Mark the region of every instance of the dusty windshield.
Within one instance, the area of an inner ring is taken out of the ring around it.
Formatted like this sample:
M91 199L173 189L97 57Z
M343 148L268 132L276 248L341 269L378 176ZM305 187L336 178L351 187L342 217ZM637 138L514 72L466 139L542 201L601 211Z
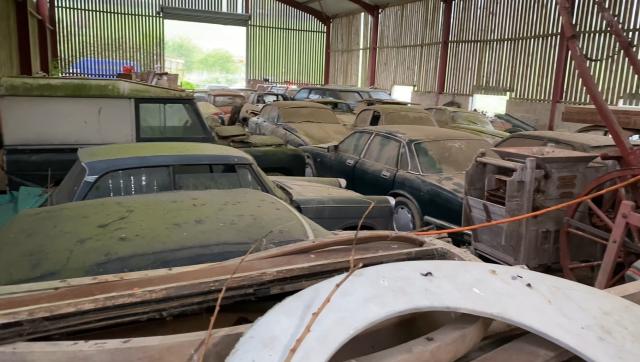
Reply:
M243 103L244 99L244 97L240 96L215 96L212 103L217 107L221 107L234 106L234 105Z
M392 112L384 115L384 125L406 125L437 126L432 118L429 114L416 112Z
M369 92L370 98L386 100L390 100L392 99L390 95L387 92L383 91L371 91Z
M363 99L361 95L357 92L353 91L337 91L338 95L339 95L338 99L343 100L347 102L355 102L359 101Z
M478 126L489 129L494 129L491 123L486 116L480 113L470 112L452 112L452 116L454 123L459 124L471 125Z
M318 108L307 108L300 107L296 108L286 108L280 109L280 115L281 113L283 123L313 123L334 124L338 124L340 123L336 116L330 109Z
M478 152L482 149L489 151L493 146L485 140L442 140L440 141L426 141L413 144L414 148L422 174L437 173L455 173L464 172L470 166Z

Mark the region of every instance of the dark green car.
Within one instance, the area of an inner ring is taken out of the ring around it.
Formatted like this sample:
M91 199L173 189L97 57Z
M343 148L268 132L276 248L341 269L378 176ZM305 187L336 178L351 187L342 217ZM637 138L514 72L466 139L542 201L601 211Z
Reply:
M482 138L463 132L440 128L424 126L380 126L357 129L338 144L326 147L310 146L302 148L307 155L307 175L339 177L347 180L347 188L366 195L387 195L395 198L394 215L394 225L397 230L404 231L419 229L427 225L434 225L440 229L460 225L461 221L464 173L471 164L479 151L491 149L492 145Z

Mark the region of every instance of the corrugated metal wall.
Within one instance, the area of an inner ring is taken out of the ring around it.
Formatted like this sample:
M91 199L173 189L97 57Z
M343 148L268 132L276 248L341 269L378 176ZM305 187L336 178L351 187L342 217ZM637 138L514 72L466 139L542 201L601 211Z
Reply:
M251 0L251 18L248 30L247 79L259 79L268 78L274 82L284 82L318 84L323 82L325 39L325 28L323 24L311 16L274 0Z
M109 0L58 0L56 4L59 30L60 67L64 75L102 76L95 71L96 66L79 60L88 58L118 60L125 60L137 65L142 70L152 70L157 66L163 68L164 56L164 35L163 20L159 12L161 6L239 13L244 13L244 0ZM251 20L248 27L247 66L247 77L251 79L269 78L273 81L304 83L322 83L324 63L325 30L324 25L311 16L272 0L253 0L251 4Z
M445 93L469 95L476 93L501 94L508 91L515 100L550 101L559 39L560 21L555 0L454 0L451 36ZM377 72L377 87L391 88L394 84L415 85L415 91L435 93L443 8L440 0L423 0L384 9L380 18L380 35ZM577 1L576 20L581 37L581 46L585 53L593 58L603 59L589 63L607 99L613 105L623 96L632 97L640 92L640 80L632 72L597 12L591 1ZM606 3L612 8L612 13L618 15L627 34L636 44L640 44L640 0L611 0ZM567 103L586 103L589 99L569 61L565 97ZM347 77L340 73L353 68L342 63L340 68L332 67L332 79L342 80ZM340 24L344 28L349 28L351 24Z
M591 1L577 1L578 6L575 15L578 30L581 34L580 42L582 51L589 57L595 60L590 62L592 72L604 95L606 100L613 104L617 102L618 98L632 95L631 99L640 97L640 78L634 75L613 37L608 31L606 25L599 17L596 8ZM640 45L640 0L610 0L606 2L610 9L612 14L616 15L626 32L627 36L631 38L633 43L637 45L636 54ZM570 102L583 103L588 102L588 97L584 88L581 83L570 61L567 76L567 86L565 92L565 99Z
M378 62L376 76L376 86L389 89L395 84L408 85L415 85L417 91L430 91L435 90L438 59L441 36L441 10L442 6L440 0L426 0L387 8L380 15L378 50Z
M485 93L498 94L510 91L513 98L535 100L550 99L557 50L558 33L560 24L555 0L488 0L483 2L458 0L454 2L450 51L447 73L446 92L457 94Z
M368 78L369 72L368 68L369 58L370 30L370 17L363 14L358 14L346 17L338 18L332 22L331 43L330 83L337 84L359 86L363 87L368 85Z

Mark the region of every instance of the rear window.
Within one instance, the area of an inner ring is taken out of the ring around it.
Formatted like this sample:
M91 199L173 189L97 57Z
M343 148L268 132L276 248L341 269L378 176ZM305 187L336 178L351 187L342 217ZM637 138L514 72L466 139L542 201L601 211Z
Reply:
M392 112L384 115L384 125L412 125L433 126L437 127L437 125L433 119L430 114L425 113L411 112Z
M371 91L369 92L370 98L372 98L384 100L390 100L392 99L390 95L387 92L383 91Z
M335 124L341 124L334 113L330 109L320 108L306 108L300 107L298 108L281 108L280 111L283 123L312 123Z
M221 107L232 106L240 104L244 102L244 97L240 96L216 96L212 97L212 103L217 107Z
M263 191L261 184L249 166L244 165L212 164L201 164L199 165L183 165L137 168L113 171L102 176L95 182L85 199L91 199L148 194L178 190L198 191L203 190L223 190L247 188Z
M337 91L338 95L338 99L348 102L357 102L363 99L363 98L358 92L352 91Z

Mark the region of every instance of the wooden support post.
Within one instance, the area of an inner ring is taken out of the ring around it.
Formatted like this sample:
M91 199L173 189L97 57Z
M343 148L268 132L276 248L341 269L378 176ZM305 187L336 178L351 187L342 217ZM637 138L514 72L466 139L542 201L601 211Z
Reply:
M329 84L330 80L330 69L331 49L331 22L325 24L326 29L325 36L325 50L324 71L324 85Z
M444 93L445 88L447 68L451 26L452 8L453 0L443 0L444 6L444 10L442 26L442 39L441 43L437 79L437 93L440 94Z
M369 76L369 86L374 87L376 83L377 57L378 43L379 23L379 19L380 11L376 8L373 14L371 14L372 18L372 22L370 43Z

